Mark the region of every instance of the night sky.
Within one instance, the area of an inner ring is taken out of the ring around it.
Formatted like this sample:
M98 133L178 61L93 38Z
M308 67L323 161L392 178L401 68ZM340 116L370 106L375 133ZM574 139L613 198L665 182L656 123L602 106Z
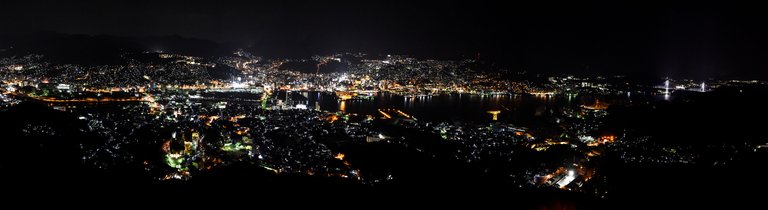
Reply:
M512 69L523 69L533 72L551 72L641 74L660 76L684 76L699 79L711 78L749 78L768 79L768 64L766 14L758 5L725 4L695 1L657 2L571 1L567 3L552 1L533 3L491 1L358 1L157 1L135 0L93 1L25 1L0 1L0 33L26 33L44 31L74 34L133 36L137 37L177 35L245 46L264 54L307 54L358 51L376 53L409 54L428 57L474 57L479 53L481 58L491 60Z

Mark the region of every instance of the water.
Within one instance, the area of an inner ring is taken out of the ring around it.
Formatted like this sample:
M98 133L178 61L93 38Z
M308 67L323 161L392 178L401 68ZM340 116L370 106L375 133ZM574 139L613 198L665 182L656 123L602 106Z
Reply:
M526 124L557 112L563 108L576 108L582 105L595 103L595 97L587 96L570 96L565 95L545 96L538 96L518 94L485 96L481 95L459 94L444 94L435 96L410 98L388 93L377 93L374 100L357 100L339 101L333 93L311 92L292 92L291 100L296 100L295 102L307 104L309 108L313 108L317 102L321 110L335 112L339 111L367 115L379 116L377 109L388 108L394 108L399 109L415 117L420 120L437 121L492 122L492 115L487 111L502 111L498 116L498 121L519 124Z
M420 120L446 122L458 121L467 122L493 122L492 117L487 111L500 111L497 121L525 126L534 126L539 122L547 120L551 116L565 108L577 108L582 105L594 105L597 99L602 103L612 104L623 103L643 103L649 100L654 101L669 100L663 94L649 95L633 94L629 96L625 94L613 96L567 95L539 96L523 94L496 95L490 96L467 94L444 94L433 96L408 98L398 95L387 93L376 93L374 99L368 100L355 100L339 101L334 93L307 91L305 92L290 92L290 99L292 104L306 104L309 109L314 109L316 104L323 110L333 112L356 113L355 114L379 116L378 109L393 108L401 110ZM200 94L204 97L219 98L235 103L253 104L260 107L261 103L254 102L261 98L260 94L226 93L218 93L216 94ZM49 106L64 106L67 110L78 109L97 109L114 110L125 105L132 105L140 103L91 103L77 104L69 103L62 105L49 104ZM271 97L282 100L286 99L285 92L279 92ZM217 101L215 99L211 99L207 102Z

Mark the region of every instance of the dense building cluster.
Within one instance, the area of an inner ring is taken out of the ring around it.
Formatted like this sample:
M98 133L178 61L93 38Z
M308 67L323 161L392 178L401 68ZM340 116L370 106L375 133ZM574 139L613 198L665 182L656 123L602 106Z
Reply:
M649 137L606 132L604 119L611 114L607 107L612 104L631 104L639 95L648 98L658 95L669 96L675 91L706 92L719 88L762 83L758 81L713 80L703 81L664 79L662 84L650 85L628 83L622 76L583 78L570 75L530 78L504 71L483 71L475 68L479 65L477 60L427 60L395 55L372 58L363 54L340 54L302 59L265 59L240 51L231 56L208 58L162 53L126 54L124 65L97 65L49 64L41 54L0 59L0 110L25 100L36 101L74 114L88 126L84 132L100 140L83 143L82 162L99 169L132 168L156 179L190 179L203 172L238 163L248 163L278 174L284 173L345 178L363 183L379 183L398 179L404 175L385 170L381 173L363 170L356 163L365 162L343 153L349 148L364 145L395 145L415 150L432 158L460 163L489 176L498 177L522 187L563 189L605 195L599 163L604 158L616 158L627 164L696 164L701 162L701 148L665 145L649 141ZM497 121L497 114L514 112L518 108L501 105L491 110L482 110L490 121L443 121L423 120L419 114L390 107L378 107L374 113L356 113L345 111L345 100L375 100L380 92L402 97L405 101L447 94L488 96L518 98L523 96L547 102L533 111L537 121L535 127L514 125L507 121ZM317 101L313 106L306 97L310 93L333 95L339 109L323 110ZM27 135L56 135L55 130L43 124L29 124L22 128ZM747 151L755 145L722 145L711 149L730 154ZM343 71L329 71L325 68L334 64ZM303 100L293 100L294 93L304 94ZM727 164L727 159L715 159L714 164ZM309 63L311 67L302 69L296 64Z

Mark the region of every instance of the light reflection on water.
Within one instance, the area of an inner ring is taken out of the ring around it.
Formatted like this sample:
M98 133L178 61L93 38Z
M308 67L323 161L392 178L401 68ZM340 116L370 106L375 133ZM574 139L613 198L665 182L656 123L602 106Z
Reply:
M487 122L491 121L491 116L486 111L497 110L502 111L499 115L499 121L505 122L520 123L532 120L536 117L556 112L562 108L576 108L581 105L595 103L595 96L570 96L566 95L538 96L524 94L492 95L488 96L464 94L447 94L419 97L407 97L386 93L378 93L373 100L356 100L340 101L331 93L321 93L319 94L309 94L310 98L304 98L308 104L313 104L317 101L321 109L332 112L341 111L360 114L377 116L377 109L388 108L394 108L402 110L422 120L437 121L464 121Z
M421 120L434 121L454 121L491 122L491 116L487 111L502 111L498 116L498 121L522 124L556 113L564 108L577 108L581 105L593 105L597 99L601 102L610 104L619 103L642 103L649 100L661 101L669 99L660 94L643 96L639 94L628 95L624 94L613 97L563 94L549 96L545 95L512 94L502 95L447 94L418 97L407 97L386 93L377 93L373 99L367 100L355 100L339 101L333 93L317 92L291 92L291 102L306 104L310 109L314 109L317 103L321 110L333 112L339 111L358 114L378 116L378 109L392 108L399 109ZM111 106L116 104L106 103L108 104L67 104L70 108L80 109L84 108L89 109L107 106L111 108L116 108ZM226 97L245 98L257 100L261 97L257 95L227 94ZM282 92L276 95L281 101L286 99L286 93ZM222 97L220 95L212 96L213 97ZM125 103L121 105L133 104Z

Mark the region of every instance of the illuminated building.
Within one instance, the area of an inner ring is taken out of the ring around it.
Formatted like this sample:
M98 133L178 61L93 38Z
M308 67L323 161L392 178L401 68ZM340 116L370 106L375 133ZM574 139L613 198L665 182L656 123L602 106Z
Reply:
M492 120L494 121L498 120L498 114L502 111L488 111L486 112L492 115Z
M561 179L561 180L557 182L558 187L563 188L565 187L572 182L576 178L576 174L574 170L568 170L566 176Z

